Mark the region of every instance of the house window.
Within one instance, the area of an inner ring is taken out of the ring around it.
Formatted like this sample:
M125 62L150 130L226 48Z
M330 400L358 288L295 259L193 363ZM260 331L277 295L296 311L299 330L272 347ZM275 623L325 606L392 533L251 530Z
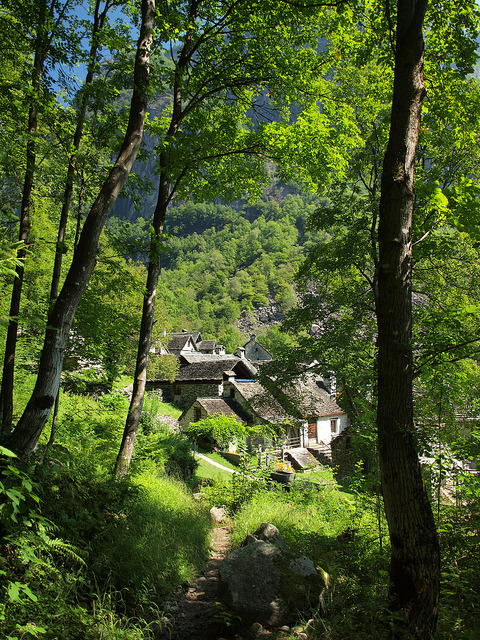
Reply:
M331 434L337 434L338 432L338 422L339 422L338 418L335 418L330 420L331 432Z
M235 397L235 390L232 386L230 389L230 397L233 398Z
M198 422L201 418L201 411L200 407L196 407L198 406L194 407L194 422Z
M175 384L174 387L174 395L181 395L181 385L177 384Z

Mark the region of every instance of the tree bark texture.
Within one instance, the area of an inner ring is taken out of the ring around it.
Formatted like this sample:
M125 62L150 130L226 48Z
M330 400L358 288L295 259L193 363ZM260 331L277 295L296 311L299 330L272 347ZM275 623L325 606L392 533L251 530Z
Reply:
M47 11L46 2L42 1L40 6L31 83L33 96L28 113L28 137L26 149L26 166L20 211L19 241L27 245L30 227L30 211L36 165L36 146L35 139L38 123L38 97L41 87L41 82L46 56L46 15ZM16 276L13 283L8 326L5 346L4 363L0 396L0 433L5 436L11 432L13 417L13 399L14 377L16 347L17 343L18 320L24 276L24 262L26 255L26 248L21 248L17 254L22 263L16 267Z
M23 459L28 459L35 447L52 409L59 386L64 353L71 324L76 310L94 269L99 238L109 213L128 177L138 153L142 137L147 105L149 74L149 64L155 18L155 0L142 0L142 22L135 60L134 83L128 124L121 150L111 171L91 209L83 227L73 260L60 293L51 311L41 356L36 384L28 404L8 443L10 447Z
M410 635L423 640L431 637L435 629L438 610L440 567L439 546L432 511L425 490L415 446L412 391L412 321L411 282L413 193L414 164L423 101L426 93L423 82L423 58L424 46L422 30L427 0L398 0L398 9L394 85L390 134L384 160L381 189L379 228L379 274L377 311L378 333L378 399L377 422L382 489L391 543L391 608L404 611Z
M119 478L123 477L127 474L133 454L144 398L147 376L148 361L151 343L157 285L160 271L161 241L168 205L173 195L175 188L171 189L170 167L172 162L169 142L175 139L183 119L181 80L186 69L192 46L192 36L190 33L186 38L176 67L173 94L173 109L168 131L165 136L166 143L159 159L161 169L157 202L153 217L148 270L146 288L145 292L132 394L122 439L114 470L114 475ZM190 19L194 20L199 2L192 2L190 9Z

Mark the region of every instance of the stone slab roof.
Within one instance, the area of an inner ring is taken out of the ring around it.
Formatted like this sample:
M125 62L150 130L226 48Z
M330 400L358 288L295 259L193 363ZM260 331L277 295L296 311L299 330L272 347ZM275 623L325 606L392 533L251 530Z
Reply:
M224 371L230 369L232 365L231 362L215 361L209 362L195 362L181 366L176 377L176 382L196 381L205 380L218 380L220 383L223 379Z
M310 417L318 417L344 414L344 412L333 397L312 378L298 379L294 383L277 388L272 383L272 391L268 390L258 382L233 380L233 385L259 416L270 422L282 422L294 418L305 420Z
M173 333L167 335L168 341L167 348L170 350L182 350L185 346L190 339L194 346L200 340L201 342L201 334L198 332L185 332Z
M289 399L296 407L301 414L306 417L311 416L326 416L345 413L336 401L336 399L313 378L309 377L297 379L293 384L286 386L282 386L282 390Z
M214 362L219 361L226 362L228 361L234 363L240 361L240 358L234 355L228 354L223 355L213 354L209 354L194 352L195 353L183 354L182 358L186 363L203 362Z
M250 378L256 374L256 370L249 362L233 356L226 357L206 354L197 354L193 355L181 356L181 365L174 382L178 383L210 381L223 381L225 372L232 371L238 376L244 378ZM160 382L168 380L158 377L155 381Z
M199 351L203 349L205 350L209 349L208 350L214 349L217 345L216 340L203 340L196 343L196 347Z
M201 334L200 332L191 331L183 331L181 332L175 332L167 335L172 338L174 337L185 336L191 337L194 343L195 343L202 339Z
M244 381L234 380L232 384L256 414L265 421L276 423L280 423L288 420L291 416L284 410L282 406L259 382L253 381Z
M248 422L248 417L239 405L230 399L228 398L198 398L195 402L201 406L206 411L208 415L221 414L233 417L239 422L244 423Z
M178 350L178 351L182 350L189 341L191 339L190 335L186 334L180 334L171 336L167 346L168 350Z

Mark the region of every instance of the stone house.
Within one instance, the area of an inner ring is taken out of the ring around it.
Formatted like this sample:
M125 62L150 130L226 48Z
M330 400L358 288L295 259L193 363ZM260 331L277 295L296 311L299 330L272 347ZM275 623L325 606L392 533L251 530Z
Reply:
M332 442L345 432L348 422L348 417L335 400L312 376L304 380L297 380L286 388L280 388L272 384L268 390L253 378L247 379L238 379L233 371L226 371L224 377L219 404L217 398L194 398L179 418L180 429L186 430L189 424L216 413L235 416L239 421L254 425L263 424L278 425L284 428L287 446L316 449L324 456L332 458ZM227 403L227 410L223 403Z
M198 398L217 398L223 396L223 385L228 373L242 379L251 379L256 376L257 370L248 360L232 355L215 355L196 352L179 356L180 366L174 382L158 376L155 380L147 381L146 390L160 390L164 401L174 403L182 407L186 407L194 400Z
M237 352L236 355L242 356L242 355L253 363L258 364L271 361L273 358L269 351L256 341L256 334L252 334L248 342L243 345Z
M299 431L299 425L267 391L255 379L248 379L236 380L234 371L227 371L225 375L221 397L203 398L199 397L192 401L179 418L180 430L186 431L190 423L217 414L232 416L239 422L251 425L258 425L262 424L283 426L288 437L298 437Z

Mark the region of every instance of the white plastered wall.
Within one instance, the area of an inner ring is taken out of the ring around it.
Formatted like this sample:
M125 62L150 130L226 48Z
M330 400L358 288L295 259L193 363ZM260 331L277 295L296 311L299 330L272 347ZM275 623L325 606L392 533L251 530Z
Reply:
M323 417L317 417L317 442L322 442L329 445L333 437L341 433L346 427L348 423L348 415L341 413ZM331 428L331 420L337 419L337 432L332 435Z

